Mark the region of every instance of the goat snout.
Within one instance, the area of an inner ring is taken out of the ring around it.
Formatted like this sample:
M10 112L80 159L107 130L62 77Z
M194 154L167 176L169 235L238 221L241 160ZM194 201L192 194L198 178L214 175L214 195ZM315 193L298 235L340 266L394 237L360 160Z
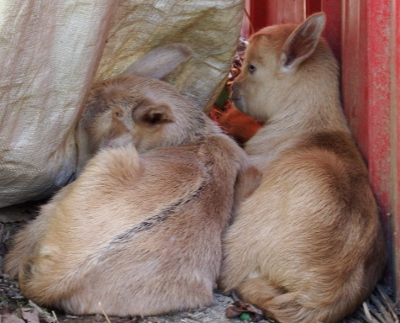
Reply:
M243 97L240 92L238 87L237 84L233 83L232 86L232 90L231 99L236 108L240 111L244 113L245 113L244 108L244 102Z

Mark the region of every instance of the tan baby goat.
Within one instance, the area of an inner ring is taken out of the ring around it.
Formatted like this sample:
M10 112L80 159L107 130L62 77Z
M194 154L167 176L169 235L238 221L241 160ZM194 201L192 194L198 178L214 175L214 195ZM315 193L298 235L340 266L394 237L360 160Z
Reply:
M385 265L385 251L383 234L374 197L369 184L367 169L352 137L340 106L338 75L338 66L326 42L320 38L325 24L325 15L321 13L312 16L299 26L293 25L278 25L262 29L251 37L242 72L234 83L232 98L238 109L266 123L245 146L245 150L263 174L260 186L242 205L224 239L224 260L222 270L221 285L226 292L235 289L240 298L261 308L266 314L282 323L334 323L353 311L368 297L381 275Z
M213 292L220 269L221 257L221 234L241 197L249 193L257 182L258 171L250 166L246 155L233 141L225 135L198 109L164 82L134 75L161 77L170 72L172 63L167 61L171 58L182 61L178 56L185 57L185 48L179 45L171 45L145 56L122 76L95 85L90 93L86 110L81 126L80 141L88 143L87 157L102 148L86 165L77 180L61 190L41 211L38 217L17 234L12 248L6 259L5 270L13 277L18 277L22 294L40 305L59 308L74 314L102 313L100 303L108 315L151 315L209 305L213 302Z

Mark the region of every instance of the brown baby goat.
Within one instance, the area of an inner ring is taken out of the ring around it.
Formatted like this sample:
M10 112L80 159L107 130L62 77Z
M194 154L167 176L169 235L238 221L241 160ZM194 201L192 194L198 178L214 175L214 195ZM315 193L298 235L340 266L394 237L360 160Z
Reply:
M87 156L101 149L86 165L77 180L61 190L41 211L38 217L17 234L10 252L6 258L5 269L13 278L18 277L22 294L40 305L59 308L74 314L101 313L101 305L108 315L151 315L209 305L213 302L213 293L221 262L221 235L238 201L253 190L253 186L257 185L258 171L250 166L246 155L233 141L225 135L198 109L164 82L134 75L162 76L148 72L156 65L160 69L170 69L165 62L165 56L153 52L142 59L123 76L95 85L91 91L81 127L81 142L88 142ZM179 49L173 46L166 51Z
M267 316L275 319L282 323L335 323L352 312L367 298L381 276L385 263L385 245L376 203L368 181L367 169L353 139L341 109L339 97L338 66L326 42L320 37L325 24L325 15L320 13L312 16L299 26L293 25L278 25L262 29L251 37L242 72L234 83L232 97L237 109L267 123L244 147L254 164L264 173L260 185L242 205L224 239L224 259L220 281L225 292L235 290L240 298L261 308Z

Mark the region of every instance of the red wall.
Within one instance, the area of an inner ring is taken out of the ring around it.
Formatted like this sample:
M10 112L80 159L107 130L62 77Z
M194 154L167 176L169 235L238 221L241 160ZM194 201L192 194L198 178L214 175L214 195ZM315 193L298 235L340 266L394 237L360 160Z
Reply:
M379 204L386 233L388 248L391 258L387 277L388 283L396 287L398 301L400 297L400 209L400 173L400 104L400 1L392 0L270 0L246 0L252 23L255 31L265 26L280 23L298 23L314 12L323 11L327 14L327 24L324 35L342 66L342 93L343 107L353 133L368 164L371 183Z
M392 220L396 207L395 195L397 188L393 187L391 179L397 177L396 156L391 156L392 143L391 136L397 136L395 128L391 129L391 80L392 74L391 70L390 43L391 24L390 9L386 0L358 0L350 2L344 2L343 13L343 44L342 75L343 85L342 90L344 108L353 132L358 140L359 147L368 161L371 183L380 205L385 226L389 249L393 247L392 233L395 228ZM394 263L392 271L399 265Z

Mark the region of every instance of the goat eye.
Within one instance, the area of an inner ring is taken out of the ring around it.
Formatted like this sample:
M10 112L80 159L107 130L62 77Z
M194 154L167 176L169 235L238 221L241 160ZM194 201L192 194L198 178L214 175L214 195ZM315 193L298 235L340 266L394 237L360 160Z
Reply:
M249 65L248 63L247 68L250 73L254 73L256 69L256 67L254 65L250 64Z

